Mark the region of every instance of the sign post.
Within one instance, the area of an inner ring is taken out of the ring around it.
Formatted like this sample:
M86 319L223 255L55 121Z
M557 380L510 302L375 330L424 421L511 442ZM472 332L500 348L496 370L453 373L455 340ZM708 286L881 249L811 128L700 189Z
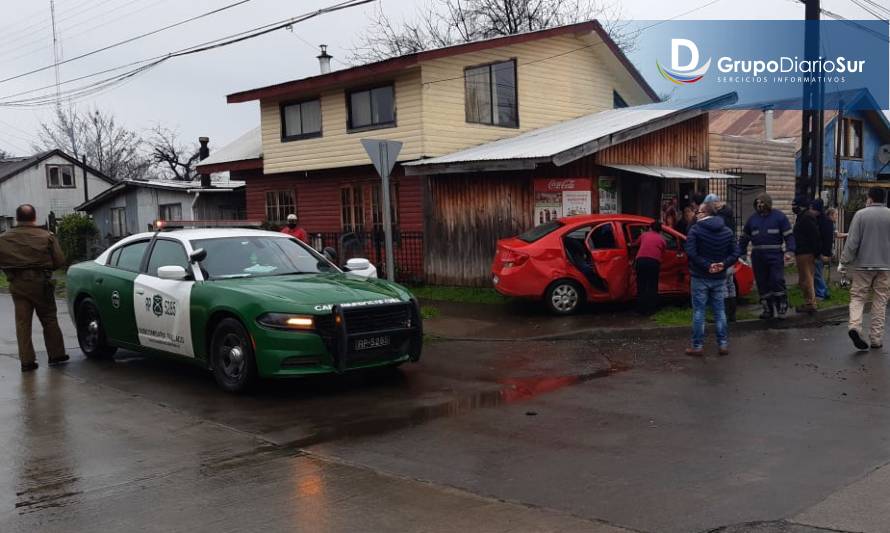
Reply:
M403 144L398 141L393 141L366 139L362 139L361 142L374 166L381 178L383 222L385 245L386 276L389 281L394 281L394 262L391 213L390 174L394 167Z

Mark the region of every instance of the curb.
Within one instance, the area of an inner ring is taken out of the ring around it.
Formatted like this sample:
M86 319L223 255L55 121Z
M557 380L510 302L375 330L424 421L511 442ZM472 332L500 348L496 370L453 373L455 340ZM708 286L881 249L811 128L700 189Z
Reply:
M489 342L542 341L612 340L619 338L647 339L684 337L690 335L691 325L680 326L619 328L589 328L545 335L516 338L476 337L460 337L442 336L426 333L431 339L441 341ZM731 324L730 331L744 332L819 327L827 325L835 325L846 320L848 307L844 306L825 309L818 311L813 315L794 315L787 318L768 321L757 319L739 321Z

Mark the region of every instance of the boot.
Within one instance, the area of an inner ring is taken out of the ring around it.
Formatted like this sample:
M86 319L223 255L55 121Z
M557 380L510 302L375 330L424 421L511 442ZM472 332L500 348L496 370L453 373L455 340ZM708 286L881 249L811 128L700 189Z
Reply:
M776 312L779 317L784 317L787 313L789 305L787 295L783 295L776 298Z
M737 299L734 297L724 299L725 310L728 322L736 322Z
M773 306L771 298L761 298L760 302L762 306L762 312L759 317L761 319L766 320L774 318L774 313Z

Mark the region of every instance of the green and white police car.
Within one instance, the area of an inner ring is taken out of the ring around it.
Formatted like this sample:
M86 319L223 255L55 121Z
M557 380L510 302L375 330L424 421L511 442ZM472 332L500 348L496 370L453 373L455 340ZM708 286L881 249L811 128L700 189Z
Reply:
M79 344L87 358L111 357L118 348L173 355L189 359L210 369L221 387L234 393L248 388L259 379L339 372L372 367L393 366L420 359L422 346L422 322L418 303L404 287L394 283L344 271L310 247L285 234L257 230L231 229L184 229L134 235L121 240L92 261L77 264L69 268L67 282L69 310L77 329Z

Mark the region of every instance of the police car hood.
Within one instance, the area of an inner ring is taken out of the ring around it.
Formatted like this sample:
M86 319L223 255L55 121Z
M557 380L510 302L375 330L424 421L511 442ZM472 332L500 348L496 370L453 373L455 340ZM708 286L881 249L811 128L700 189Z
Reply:
M322 306L339 304L380 301L380 303L392 303L392 301L406 301L408 297L405 291L399 289L396 285L383 280L362 278L354 275L336 273L338 274L307 274L259 277L216 281L218 286L240 293L242 297L255 298L296 306Z

